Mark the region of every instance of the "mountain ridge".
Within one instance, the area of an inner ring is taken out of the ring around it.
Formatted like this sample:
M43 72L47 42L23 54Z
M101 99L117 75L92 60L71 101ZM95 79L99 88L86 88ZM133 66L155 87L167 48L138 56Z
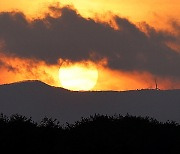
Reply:
M9 115L18 113L27 116L31 116L35 120L39 120L46 116L50 117L55 118L62 122L74 122L82 117L86 117L95 113L112 115L117 114L122 114L124 115L128 113L133 115L142 116L149 116L157 119L161 121L172 120L176 121L180 123L180 90L158 90L152 89L124 91L83 91L76 92L67 90L62 88L54 87L48 85L42 82L36 80L34 81L26 81L4 85L0 85L0 112Z
M29 85L42 86L40 85L44 86L49 87L60 89L61 89L72 92L128 92L143 91L180 91L180 89L155 89L156 88L152 89L153 88L149 89L148 88L146 89L127 90L119 90L121 91L115 90L95 90L83 91L79 90L81 91L75 91L69 90L65 88L61 87L52 86L48 84L46 84L46 83L39 80L23 80L21 81L13 82L11 83L1 84L0 87L5 86L10 86L25 85Z

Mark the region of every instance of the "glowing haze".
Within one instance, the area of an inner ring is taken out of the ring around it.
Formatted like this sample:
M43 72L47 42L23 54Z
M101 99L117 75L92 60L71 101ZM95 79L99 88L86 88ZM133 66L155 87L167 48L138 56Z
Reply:
M123 90L149 88L155 88L155 78L160 89L167 89L180 88L180 25L180 18L179 14L180 6L180 1L176 0L154 0L150 1L138 0L115 0L111 1L107 0L62 0L58 1L54 0L5 0L0 0L0 69L1 73L0 80L0 84L10 83L25 80L40 80L52 86L63 87L72 90Z

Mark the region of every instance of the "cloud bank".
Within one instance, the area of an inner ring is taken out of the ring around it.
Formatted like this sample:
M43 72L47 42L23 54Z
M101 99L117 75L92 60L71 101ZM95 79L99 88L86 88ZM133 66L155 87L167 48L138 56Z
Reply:
M41 60L51 64L56 64L60 58L75 61L89 60L96 61L106 57L108 61L107 66L108 67L116 70L129 71L148 72L154 75L164 77L172 77L180 80L180 71L178 67L180 66L180 54L176 51L166 45L165 42L178 42L177 36L174 36L165 32L158 32L149 26L147 29L147 33L142 32L137 26L126 19L115 16L114 19L119 29L115 30L107 24L97 22L92 19L86 19L79 15L76 11L69 7L58 8L54 7L50 7L51 12L60 15L55 17L48 14L42 19L36 19L30 22L22 12L6 12L0 13L0 40L2 40L3 44L0 51L4 54L8 54L24 58L33 58Z

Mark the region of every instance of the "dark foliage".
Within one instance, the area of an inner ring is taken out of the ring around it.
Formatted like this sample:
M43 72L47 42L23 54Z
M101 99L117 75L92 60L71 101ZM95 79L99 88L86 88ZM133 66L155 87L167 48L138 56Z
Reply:
M159 153L168 154L180 154L180 126L176 122L170 121L163 123L159 122L153 118L145 117L137 117L128 115L124 116L118 115L115 116L99 115L90 116L89 118L83 118L73 124L68 124L68 122L66 126L61 126L57 120L45 117L39 124L34 122L31 118L27 118L23 116L17 114L13 115L9 118L2 114L0 116L0 150L6 153L10 152L27 153L42 153L77 154L117 154L124 154L129 153L136 154L161 154Z

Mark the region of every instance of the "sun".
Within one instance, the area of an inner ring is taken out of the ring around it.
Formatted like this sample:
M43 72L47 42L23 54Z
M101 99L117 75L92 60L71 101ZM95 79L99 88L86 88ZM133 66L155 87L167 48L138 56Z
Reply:
M87 91L92 90L95 85L96 85L98 78L98 71L95 65L91 62L82 62L80 63L73 63L75 64L69 63L63 63L60 68L59 71L59 79L62 87L69 90L78 91Z

